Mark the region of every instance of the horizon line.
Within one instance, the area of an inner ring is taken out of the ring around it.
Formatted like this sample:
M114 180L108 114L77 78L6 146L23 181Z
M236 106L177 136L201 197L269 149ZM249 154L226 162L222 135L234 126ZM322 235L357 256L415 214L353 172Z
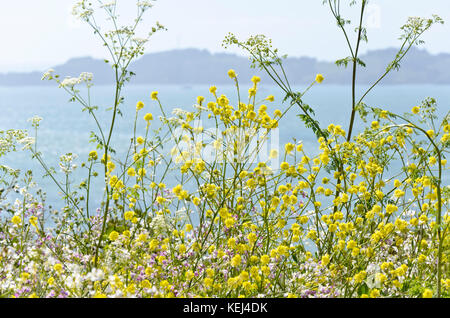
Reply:
M187 47L183 48L176 48L144 53L144 54L132 62L136 62L145 56L155 54L162 54L177 51L187 51L189 50L206 52L212 56L217 55L227 55L239 57L244 58L248 58L247 56L239 54L235 52L219 51L212 51L206 48L191 47ZM52 66L47 66L46 68L38 69L36 68L27 70L17 71L2 71L0 68L0 74L4 75L11 74L21 74L39 72L44 72L51 68L63 65L73 60L81 59L104 60L104 58L100 57L96 57L89 55L85 55L83 56L76 56L68 58L64 62L60 62ZM320 63L333 63L337 60L330 59L328 60L320 59L316 57L305 55L298 56L290 55L286 54L288 60L289 58L300 59L304 58L309 59L313 59ZM424 48L414 46L410 48L413 50L424 52L431 56L435 57L441 55L450 55L450 52L445 52L433 53ZM368 53L380 51L395 50L400 49L393 46L383 48L367 49L361 56L367 55Z

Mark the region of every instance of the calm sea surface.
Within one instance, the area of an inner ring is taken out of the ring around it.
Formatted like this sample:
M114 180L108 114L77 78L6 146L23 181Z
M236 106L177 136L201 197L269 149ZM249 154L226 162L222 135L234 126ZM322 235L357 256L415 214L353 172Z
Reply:
M95 130L95 123L87 112L82 112L80 104L68 102L69 96L63 90L56 87L0 87L0 130L13 129L29 129L31 134L31 124L27 120L36 115L43 118L38 135L38 149L49 166L53 166L58 171L59 157L66 153L76 153L79 157L78 164L85 160L90 150L94 150L94 145L89 143L90 131ZM156 103L150 100L151 91L159 91L159 96L167 114L176 107L192 111L198 95L206 96L206 101L210 101L212 97L206 85L189 87L154 85L148 86L127 86L124 92L125 100L121 108L124 117L119 117L112 145L120 154L127 151L132 133L136 102L142 100L146 105L141 114L152 112L156 120L160 112ZM438 112L441 117L450 109L450 86L414 85L402 86L379 86L365 100L366 104L399 113L409 112L412 107L419 104L427 97L435 97L438 103ZM316 85L303 98L315 111L322 127L326 127L329 123L340 124L346 129L349 121L351 100L351 91L350 86ZM47 193L47 202L55 207L60 207L59 192L53 182L48 178L42 178L43 170L37 162L32 160L29 152L20 151L0 158L0 163L22 170L33 169L36 181ZM293 108L280 123L279 136L281 145L294 139L304 141L306 150L312 153L317 153L317 145L312 134L295 115L298 114L298 109ZM92 104L100 106L97 115L103 125L110 121L111 113L105 110L112 105L114 89L112 86L94 86L91 92ZM275 95L275 103L265 102L271 114L277 108L284 110L288 105L282 103L283 96L276 87L262 86L257 93L260 100L271 94ZM220 86L217 94L226 94L230 100L232 105L236 105L237 96L234 86ZM72 179L78 183L87 175L85 170L77 169ZM144 134L144 123L141 119L137 135ZM358 117L355 128L357 133L361 127L361 121ZM444 185L449 183L449 175L444 175ZM246 95L247 87L242 87L241 94ZM368 87L357 87L361 92Z

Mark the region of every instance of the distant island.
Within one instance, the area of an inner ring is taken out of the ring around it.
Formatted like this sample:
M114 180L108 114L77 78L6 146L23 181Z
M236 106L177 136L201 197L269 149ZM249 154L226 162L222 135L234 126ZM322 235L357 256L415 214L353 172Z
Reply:
M253 75L259 75L264 83L272 84L272 80L259 70L250 68L250 61L245 57L227 53L211 53L206 50L194 49L180 49L162 52L146 54L132 64L130 70L138 74L132 79L132 84L176 84L181 85L204 84L224 84L231 83L225 73L231 68L235 69L238 74L240 82L248 83ZM413 48L403 60L399 71L394 71L382 81L382 84L450 84L450 54L444 53L433 55L424 50ZM284 62L285 68L291 84L306 84L311 83L317 73L324 74L327 84L349 84L351 77L350 68L337 67L335 63L320 61L314 58L304 57L288 57ZM49 66L62 76L77 76L82 72L90 72L94 74L94 83L98 85L112 84L112 68L102 60L89 57L72 58L63 65ZM382 74L388 64L395 56L397 50L393 48L378 50L373 50L361 56L367 67L361 68L358 74L358 84L370 84ZM8 73L0 74L0 86L49 85L49 81L41 81L42 74L47 70L40 72L18 73Z

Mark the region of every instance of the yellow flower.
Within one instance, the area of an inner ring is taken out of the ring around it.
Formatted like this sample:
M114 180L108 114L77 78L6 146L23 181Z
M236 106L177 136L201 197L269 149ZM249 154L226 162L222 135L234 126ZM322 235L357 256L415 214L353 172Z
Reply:
M282 114L281 110L277 109L276 109L273 114L274 118L279 117L283 116L282 115Z
M216 94L217 87L215 86L211 86L209 89L210 93L215 94Z
M328 254L324 254L326 255L322 256L321 262L323 266L327 266L329 264L330 260L330 256Z
M16 215L12 217L11 222L16 225L19 225L22 221L23 220L19 217L21 216Z
M357 247L357 244L354 240L350 240L347 245L347 249L353 249Z
M434 156L431 156L429 159L429 164L432 165L436 164L437 160Z
M204 285L208 288L212 286L213 282L214 281L210 278L208 277L204 279Z
M179 253L182 254L186 253L187 248L186 247L184 244L180 244L179 248L178 249Z
M249 111L246 116L247 118L252 120L256 118L256 112L253 111Z
M116 167L114 163L115 162L109 161L108 160L107 165L108 171L112 172L115 168Z
M113 200L118 200L120 197L119 193L115 192L115 194L114 192L112 196Z
M398 207L394 205L390 204L387 204L386 207L386 212L389 214L391 214L397 211L398 209Z
M205 98L202 96L198 96L197 98L197 102L200 106L201 105Z
M234 267L236 267L240 265L242 261L241 255L237 254L231 259L231 265Z
M334 224L330 224L329 227L329 231L331 232L335 232L337 229L337 225L333 223Z
M428 248L428 242L424 239L422 239L421 243L420 241L420 246L424 249Z
M355 247L355 248L352 249L352 251L351 255L354 257L355 257L359 254L360 250L360 249Z
M144 288L151 288L152 286L152 285L149 280L143 280L141 283L141 287Z
M229 104L229 100L228 99L225 95L221 95L218 99L218 104L223 107L227 106Z
M194 205L198 206L201 202L200 198L196 197L194 197L192 202L193 202Z
M275 101L274 100L274 96L272 95L270 95L265 99L271 102Z
M234 248L236 245L236 239L232 237L233 238L228 239L227 244L230 248Z
M287 143L285 146L285 150L288 154L292 152L294 150L295 146L295 145L291 143Z
M151 99L153 100L157 100L158 98L158 92L157 91L153 91L151 94Z
M35 227L37 227L37 217L33 216L31 216L29 220L30 224L31 224Z
M89 155L89 159L96 160L97 160L98 156L97 152L94 150L90 152Z
M433 297L433 293L432 290L428 289L425 289L422 295L423 298L431 298Z
M420 110L420 107L416 106L414 106L411 111L412 111L413 114L418 114Z
M58 263L54 265L53 268L55 271L60 272L61 272L63 268L62 265L63 264Z
M192 270L188 270L185 274L186 281L189 281L196 276L194 274L192 271Z
M27 281L30 276L30 274L26 272L24 272L21 274L21 278L23 281Z
M231 218L227 218L225 221L225 226L228 228L234 227L232 226L235 224L236 220L234 218L230 217Z
M119 235L120 234L116 231L112 231L109 235L109 239L112 241L114 241L118 239Z
M360 283L364 280L367 274L365 271L362 271L360 272L354 276L355 283L359 284Z
M315 80L316 82L321 83L323 82L324 78L322 74L317 74Z
M270 152L270 156L268 156L272 159L277 158L278 156L278 151L274 149L273 148Z
M134 284L130 284L126 289L126 292L131 294L135 293L135 286Z
M146 170L145 168L141 168L138 170L138 174L141 178L142 177L146 175Z
M132 167L131 167L127 170L127 174L130 176L135 176L136 174L136 172L134 168Z
M261 78L260 80L260 77L256 76L253 76L251 80L255 85L260 82Z
M342 220L343 218L343 213L341 211L337 211L333 214L333 218L336 220Z
M148 122L151 122L149 121L153 120L153 115L151 113L147 113L144 117L144 120Z
M232 69L231 68L228 72L228 76L231 78L236 78L236 74L234 70Z
M281 185L278 187L278 191L281 193L284 193L288 191L288 189L285 185Z
M170 284L167 280L164 280L160 282L160 287L167 289L169 288Z
M417 259L419 263L423 263L425 262L427 258L424 254L420 254L418 258Z
M380 296L380 291L377 289L373 289L370 293L370 297L372 298L376 298Z
M257 237L258 236L254 233L252 232L248 234L247 238L249 241L249 242L253 244L255 241L256 243Z
M270 259L271 258L267 255L262 255L261 258L261 264L263 265L267 265L269 263Z
M160 204L164 204L166 201L166 199L160 196L159 195L156 199L157 203Z
M137 137L136 142L140 145L144 143L145 141L145 140L142 136L138 136L140 137Z
M385 274L381 273L377 273L376 275L376 279L382 284L387 280L387 276Z
M142 109L144 107L144 103L141 101L139 101L136 106L136 110L138 111Z
M134 216L135 213L132 211L126 211L124 214L125 221L126 220L131 220Z
M395 190L394 193L395 197L399 198L403 196L404 196L405 192L399 189Z

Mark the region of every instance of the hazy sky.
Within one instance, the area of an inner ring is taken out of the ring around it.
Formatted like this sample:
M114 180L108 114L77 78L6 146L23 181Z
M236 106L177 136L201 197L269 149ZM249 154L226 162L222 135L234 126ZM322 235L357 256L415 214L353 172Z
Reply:
M169 30L155 35L146 52L154 52L180 48L200 48L215 52L224 51L220 44L227 33L232 32L243 38L255 34L264 34L272 38L274 45L283 53L293 56L307 56L316 57L322 60L331 60L347 56L342 36L331 16L327 7L322 5L322 0L158 0L146 16L144 27L148 27L158 20ZM0 53L0 72L40 70L62 63L73 57L87 56L105 57L106 53L89 28L72 17L71 9L76 0L36 0L10 1L2 0L0 15L0 32L3 44ZM363 50L398 46L399 29L409 16L423 16L428 17L432 14L438 14L448 23L436 26L424 36L425 46L431 53L450 52L450 0L371 0L366 21L368 25L369 45L364 45ZM134 6L135 0L116 0L127 18ZM357 8L353 7L348 13L356 12ZM236 49L227 52L242 53Z

